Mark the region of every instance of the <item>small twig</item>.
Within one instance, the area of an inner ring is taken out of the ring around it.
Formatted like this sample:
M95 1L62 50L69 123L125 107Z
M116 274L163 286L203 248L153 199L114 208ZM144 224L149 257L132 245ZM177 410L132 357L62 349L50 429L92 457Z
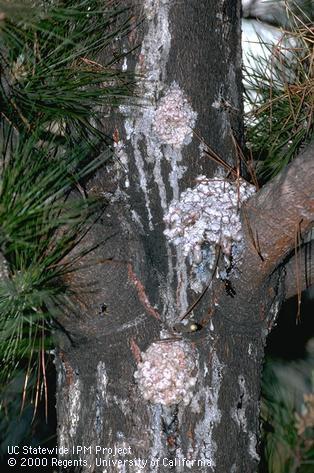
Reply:
M237 178L238 180L241 176L242 180L243 178L240 173L240 167L239 158L241 162L242 161L246 168L249 173L253 183L257 190L259 190L259 185L257 179L256 174L252 165L253 164L249 164L247 159L246 159L242 150L234 135L233 131L231 129L231 137L236 151L237 161ZM252 154L251 156L251 162L252 160Z
M204 153L210 157L215 163L220 165L224 167L226 170L236 176L236 172L234 168L227 163L206 143L204 139L198 132L193 129L193 134L198 138L200 142L204 144L206 148L203 149Z
M265 261L264 257L262 255L259 242L258 234L256 231L256 237L255 239L254 234L251 226L249 220L245 207L245 206L242 207L243 211L243 214L248 230L250 238L252 242L254 248L259 256L263 262Z
M215 275L218 265L219 258L220 256L221 248L219 245L218 250L218 252L216 257L214 266L212 274L210 280L200 295L192 304L188 309L183 315L179 316L178 321L182 321L183 320L191 313L201 300L209 288L212 281Z
M233 177L238 180L240 178L250 184L252 184L250 182L241 175L240 174L238 168L236 169L230 165L219 156L205 141L200 134L194 130L193 131L193 132L200 142L204 144L203 152L211 159L217 164L225 168L225 170L229 172L228 173L232 174ZM243 157L245 163L251 175L251 172ZM234 141L234 142L236 146L236 141L233 137ZM252 178L254 185L255 185L254 179ZM241 152L243 155L242 151ZM241 158L241 153L240 156Z

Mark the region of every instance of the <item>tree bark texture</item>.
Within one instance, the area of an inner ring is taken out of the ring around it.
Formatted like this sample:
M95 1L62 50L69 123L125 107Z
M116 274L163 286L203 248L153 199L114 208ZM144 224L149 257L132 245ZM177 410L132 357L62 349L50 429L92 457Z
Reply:
M202 291L191 290L191 265L179 246L175 247L165 239L163 220L171 201L178 198L187 187L194 187L196 176L222 173L203 152L199 136L229 164L235 167L237 160L232 135L241 143L242 135L240 16L240 1L220 0L179 1L163 0L142 0L136 10L143 23L128 36L127 49L142 45L128 56L125 67L134 68L138 76L138 94L142 101L134 106L125 105L112 120L117 158L99 172L88 185L88 193L104 196L108 202L103 214L81 245L97 245L96 249L80 261L81 268L68 281L76 291L77 314L64 316L62 323L72 339L60 335L56 361L58 377L57 402L59 447L69 448L69 454L59 458L66 459L84 458L87 463L77 467L61 467L60 471L103 472L165 472L255 473L258 463L259 403L260 379L265 339L279 308L284 292L284 270L274 270L278 255L262 248L263 263L252 241L251 233L264 238L264 221L257 223L253 211L263 212L264 204L257 195L246 207L244 252L238 269L234 268L226 279L215 277L207 290L210 279L197 281L202 285ZM181 337L196 353L198 372L192 398L187 405L182 402L168 406L144 400L134 376L143 353L155 341L160 340L161 331L166 332L168 340L159 343L169 346ZM179 322L192 303L199 299L191 313L200 330L189 334ZM164 121L165 116L176 101L182 101L184 124ZM113 456L108 450L99 451L97 447L121 449L122 455ZM180 335L172 329L179 323L184 333ZM218 273L223 270L223 256L218 260ZM78 446L86 446L84 454L76 450ZM264 191L265 201L275 198ZM259 278L260 266L267 267ZM284 249L285 255L292 247L287 244ZM138 459L143 463L129 463Z

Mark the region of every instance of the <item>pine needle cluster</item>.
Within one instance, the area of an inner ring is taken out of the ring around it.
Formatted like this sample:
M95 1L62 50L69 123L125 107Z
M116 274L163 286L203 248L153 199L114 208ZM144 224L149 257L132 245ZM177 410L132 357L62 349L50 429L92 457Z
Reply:
M244 77L246 82L245 95L245 101L249 110L245 117L247 144L251 151L256 164L256 171L261 180L266 180L277 174L292 160L311 138L313 131L314 92L314 31L310 16L297 8L293 10L287 6L288 21L289 29L283 30L280 38L276 43L266 44L260 37L260 42L263 46L264 56L253 58L251 66L244 68Z
M71 257L71 251L86 232L103 203L80 194L82 180L86 179L111 156L110 141L100 130L104 108L116 106L132 93L132 78L119 65L125 54L119 41L128 33L130 26L128 11L120 1L88 0L57 0L24 2L18 7L16 2L0 1L0 256L0 385L5 386L21 368L25 371L25 387L30 378L35 376L35 406L41 390L46 389L45 368L47 350L52 344L50 334L54 322L66 306L71 308L71 294L63 276L74 269L77 257Z

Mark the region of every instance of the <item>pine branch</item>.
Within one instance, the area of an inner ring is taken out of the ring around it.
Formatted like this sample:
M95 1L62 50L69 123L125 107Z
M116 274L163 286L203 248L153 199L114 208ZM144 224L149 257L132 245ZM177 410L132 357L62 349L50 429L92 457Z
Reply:
M129 12L119 1L73 0L66 1L32 2L25 15L16 14L11 2L0 2L0 11L4 12L0 20L0 32L2 43L0 51L0 97L1 105L0 128L0 329L0 380L3 386L21 369L26 369L25 395L28 380L35 376L38 391L40 380L35 371L45 371L43 363L44 353L53 343L50 334L51 325L66 308L72 312L71 291L66 283L66 276L73 271L82 253L73 252L78 241L82 238L105 204L102 200L80 195L75 189L112 155L108 139L102 131L102 116L104 107L114 107L131 95L134 79L118 66L125 54L118 42L129 30Z
M296 235L304 236L312 227L314 219L313 177L314 173L314 140L310 145L279 174L268 183L242 207L242 220L244 228L244 239L246 247L246 254L241 267L243 274L257 286L281 264L296 245Z

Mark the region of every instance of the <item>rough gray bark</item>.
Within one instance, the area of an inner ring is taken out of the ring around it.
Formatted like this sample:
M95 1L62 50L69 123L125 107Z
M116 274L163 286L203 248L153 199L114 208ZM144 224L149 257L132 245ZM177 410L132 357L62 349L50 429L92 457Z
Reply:
M144 19L142 26L129 37L129 48L140 42L142 47L128 58L128 67L134 66L139 76L138 94L144 99L141 106L123 108L115 123L116 151L123 168L115 160L89 183L89 193L105 196L109 202L102 217L92 228L85 244L99 246L81 262L81 268L69 282L77 290L77 316L65 316L62 323L72 338L60 337L56 363L58 377L57 400L59 446L70 450L61 459L77 459L81 466L67 467L65 462L59 471L106 472L161 472L170 470L179 472L254 473L258 466L259 395L264 343L284 295L284 271L276 269L280 259L292 247L286 246L280 256L267 267L268 256L263 256L267 270L259 278L260 258L251 242L250 227L258 230L260 245L264 226L258 227L251 204L246 207L244 251L241 261L224 280L215 278L191 314L202 329L194 333L183 333L182 338L197 351L199 370L192 401L187 405L177 404L167 407L144 400L133 377L142 354L153 341L159 340L162 328L171 334L181 317L200 295L190 289L191 266L179 247L174 247L165 239L163 218L172 199L178 199L182 191L194 185L196 177L204 174L212 177L215 170L213 162L201 152L199 139L186 129L186 136L171 135L167 145L156 132L156 111L171 89L189 106L186 111L194 128L214 150L233 166L238 163L230 131L241 143L242 135L241 106L240 2L208 0L193 2L176 2L168 0L142 0L140 14ZM112 456L108 450L98 451L97 446L114 449L124 448L120 456ZM148 462L141 469L130 464L135 458ZM223 256L218 260L219 272L224 270ZM252 201L257 209L260 202L258 194ZM76 451L77 446L86 446L86 451ZM115 460L126 461L124 466L118 465Z

